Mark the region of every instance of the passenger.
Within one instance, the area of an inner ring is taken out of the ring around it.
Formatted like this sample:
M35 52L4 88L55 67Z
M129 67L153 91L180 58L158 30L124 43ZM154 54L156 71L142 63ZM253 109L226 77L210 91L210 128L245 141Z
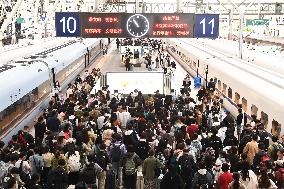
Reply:
M68 186L68 175L66 169L66 161L63 159L59 159L58 162L57 166L52 169L49 173L47 182L48 188L52 189L63 188L67 188Z
M156 152L152 149L150 149L149 153L149 157L144 160L143 165L142 171L144 178L145 189L157 189L157 179L159 175L157 175L158 171L156 170L163 168L163 164L157 159L154 157L155 153Z
M240 182L240 174L237 172L236 171L233 175L233 182L230 183L228 189L246 189L244 185Z
M265 169L261 171L261 174L259 178L258 179L258 188L274 189L277 189L278 188L275 184L269 177Z
M123 144L121 140L122 140L121 136L119 134L115 134L114 137L115 142L110 146L109 156L112 164L112 167L114 171L117 178L118 178L119 167L120 169L121 167L121 161L123 157L127 152L125 145Z
M198 168L199 168L197 172L196 174L195 172L194 178L192 182L193 182L193 188L211 188L213 185L213 180L212 176L206 169L204 162L200 162Z
M54 111L52 111L50 117L47 118L47 124L46 122L47 129L53 133L55 135L59 133L59 127L61 123L59 119L57 117L57 113L54 109Z
M126 123L130 120L131 116L129 112L127 110L126 106L122 106L122 112L120 113L118 118L121 124L121 129L124 130L126 129Z
M161 183L160 188L165 188L178 189L182 189L184 188L184 184L181 177L177 172L174 166L170 165L169 164L168 171L165 175L164 175L162 180Z
M220 174L220 176L218 178L218 184L220 189L228 189L229 185L233 180L233 179L232 173L229 172L229 165L226 163L225 162L222 166L222 172L224 173Z
M255 156L258 151L258 142L257 144L258 136L255 134L253 134L252 139L252 141L247 143L244 149L243 153L247 153L248 157L248 161L250 165L250 167L253 163L253 160Z
M195 161L193 156L191 155L190 154L189 148L185 148L183 151L182 157L181 155L178 160L178 164L180 168L179 172L184 183L186 189L190 189L192 185L192 181L194 174L196 170Z
M257 181L257 177L255 173L250 169L250 165L248 163L244 163L246 164L243 164L243 166L241 170L241 177L240 181L242 182L245 187L246 188L257 189L258 182Z
M34 144L34 138L29 132L29 127L28 126L24 126L23 132L23 136L24 136L26 142L30 145L30 144Z
M277 159L277 154L278 150L282 150L283 148L278 142L278 137L276 136L272 136L272 143L268 148L268 152L269 156L274 160L272 161L276 161Z
M136 189L137 170L138 168L142 163L141 159L139 157L134 151L134 146L132 145L128 145L126 155L123 157L122 162L124 178L124 187L127 189Z
M44 135L46 131L46 127L44 117L42 116L41 115L38 119L37 123L34 125L35 131L35 139L37 143L38 144L42 143L43 139L44 139Z
M88 156L88 160L87 164L84 165L83 169L81 175L82 173L82 179L88 186L88 188L93 189L97 189L96 180L100 174L103 170L102 169L95 161L93 157L94 156Z
M32 171L31 170L31 175L37 175L41 173L44 165L43 158L40 154L40 149L38 149L37 147L33 149L35 150L33 151L31 151L31 156L29 157L29 161L31 165Z

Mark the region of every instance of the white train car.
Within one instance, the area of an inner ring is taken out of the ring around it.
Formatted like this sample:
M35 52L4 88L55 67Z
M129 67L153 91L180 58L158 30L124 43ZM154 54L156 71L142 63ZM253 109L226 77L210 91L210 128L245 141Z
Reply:
M66 38L62 38L55 40L53 39L55 38L46 38L38 41L30 41L25 43L12 45L5 46L2 48L0 48L0 65L6 64L8 62L17 58L19 58L28 55L33 54L47 50L52 48L56 46L58 46L58 44L62 44L67 43L72 40Z
M224 99L224 107L232 112L232 114L236 117L238 108L241 104L242 109L249 115L257 115L265 125L267 130L273 134L280 134L279 128L284 122L284 103L283 99L284 91L284 78L278 75L273 74L260 67L247 65L236 59L220 56L220 54L215 54L210 51L205 51L190 44L185 43L181 40L175 39L169 39L168 43L170 44L169 51L171 54L192 76L196 76L197 69L203 80L206 78L205 71L208 64L209 71L208 78L214 78L216 84L216 88L220 91ZM280 132L283 134L284 130Z
M261 46L244 44L243 59L244 60L254 64L270 70L271 71L284 75L284 68L283 61L284 63L284 58L282 54L278 53L269 52L262 47ZM218 51L218 52L223 54L223 56L234 57L238 57L239 55L239 48L237 43L235 42L230 42L223 40L217 39L219 40L214 40L204 39L200 40L194 39L185 39L182 41L187 42L201 46L206 46L207 49L214 51Z
M29 57L25 57L11 61L8 64L0 65L0 97L1 101L0 106L0 139L4 140L10 139L12 135L24 126L33 121L34 118L47 106L49 99L49 95L52 90L51 82L49 79L49 69L54 69L55 77L62 90L66 88L69 83L76 78L76 76L84 70L86 66L90 63L100 54L104 41L101 39L87 39L82 41L72 41L67 44L65 42L64 44L33 55ZM17 129L13 127L17 125Z

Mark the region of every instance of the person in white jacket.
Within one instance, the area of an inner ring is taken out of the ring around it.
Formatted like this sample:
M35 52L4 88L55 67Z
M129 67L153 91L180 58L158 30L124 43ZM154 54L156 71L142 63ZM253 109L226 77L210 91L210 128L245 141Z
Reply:
M277 189L277 187L275 183L270 179L267 173L267 170L262 170L261 173L260 177L258 179L258 188L273 189Z
M125 129L126 127L127 122L131 119L131 115L130 114L127 110L126 106L123 106L122 108L122 112L120 113L118 118L121 123L121 129Z
M243 165L243 167L241 171L241 175L240 179L241 183L246 187L244 188L253 189L257 189L258 185L257 175L251 170L249 168L249 164L245 165Z

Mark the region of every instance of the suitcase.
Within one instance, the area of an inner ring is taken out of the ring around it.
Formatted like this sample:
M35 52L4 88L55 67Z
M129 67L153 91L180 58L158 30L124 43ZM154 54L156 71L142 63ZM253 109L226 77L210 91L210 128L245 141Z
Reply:
M106 175L105 188L106 189L115 189L116 187L116 181L115 174L113 170L108 170Z

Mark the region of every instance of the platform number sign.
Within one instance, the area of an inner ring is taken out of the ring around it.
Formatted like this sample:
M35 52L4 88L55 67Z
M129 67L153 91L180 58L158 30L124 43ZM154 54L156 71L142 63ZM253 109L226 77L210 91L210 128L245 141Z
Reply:
M219 34L219 15L211 14L196 14L195 17L195 38L217 38Z
M56 12L55 17L56 35L58 37L78 37L81 35L80 28L80 15L79 13L63 12Z

